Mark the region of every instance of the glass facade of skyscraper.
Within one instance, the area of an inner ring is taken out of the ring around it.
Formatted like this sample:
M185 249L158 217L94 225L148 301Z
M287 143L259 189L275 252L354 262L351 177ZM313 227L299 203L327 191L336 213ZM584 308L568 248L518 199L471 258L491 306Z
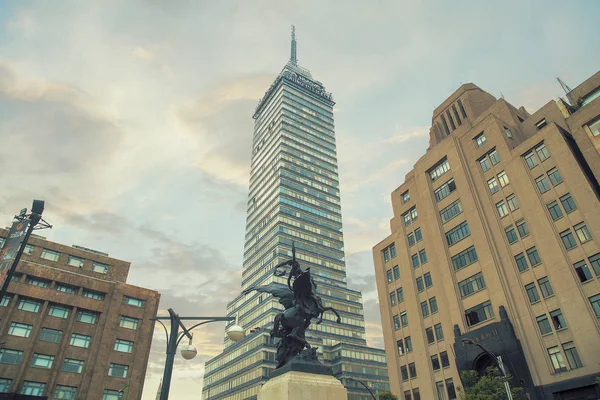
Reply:
M313 323L307 333L308 342L318 348L319 360L333 368L335 374L349 390L349 400L371 399L369 392L351 378L362 381L371 387L379 386L381 391L389 388L384 350L367 347L361 292L347 288L333 114L334 101L321 83L313 79L309 71L297 65L293 38L291 58L256 108L248 204L241 290L276 281L286 283L286 279L273 276L273 266L291 257L291 244L295 243L297 258L302 265L310 267L325 305L334 307L341 314L341 323L336 323L334 314L326 313L321 325ZM238 317L238 323L247 330L249 336L236 344L225 338L223 353L206 362L203 399L254 399L274 368L276 344L269 334L274 317L283 307L270 295L252 292L239 295L228 304L228 315Z

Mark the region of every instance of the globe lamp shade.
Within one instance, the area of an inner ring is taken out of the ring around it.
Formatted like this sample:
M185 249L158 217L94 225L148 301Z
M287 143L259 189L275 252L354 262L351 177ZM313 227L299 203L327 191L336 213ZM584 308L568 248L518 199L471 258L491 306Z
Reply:
M235 342L239 341L245 337L245 332L243 328L241 326L237 325L232 325L227 331L227 335L229 339Z
M190 344L186 344L181 346L181 355L184 359L188 360L193 359L197 354L197 352L196 347Z

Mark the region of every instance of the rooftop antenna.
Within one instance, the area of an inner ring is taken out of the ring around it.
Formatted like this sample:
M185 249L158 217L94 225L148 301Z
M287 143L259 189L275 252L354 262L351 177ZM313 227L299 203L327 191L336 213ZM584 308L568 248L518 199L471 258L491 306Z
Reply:
M290 61L293 65L297 65L297 55L296 57L297 52L296 48L297 44L296 43L295 26L293 25L292 25L291 36L291 54Z
M558 77L556 78L559 83L564 91L566 92L564 93L568 95L572 90L569 86Z

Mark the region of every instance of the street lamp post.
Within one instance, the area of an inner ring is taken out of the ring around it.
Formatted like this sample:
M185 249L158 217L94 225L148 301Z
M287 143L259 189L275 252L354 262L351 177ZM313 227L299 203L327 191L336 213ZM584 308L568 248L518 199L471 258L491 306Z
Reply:
M514 400L511 392L509 383L507 378L508 376L505 369L501 356L498 356L480 344L473 341L473 340L465 338L461 340L464 344L468 344L477 346L483 350L487 354L492 357L498 366L504 377L504 384L508 400Z
M379 400L379 392L377 389L375 395L368 386L363 382L350 377L347 379L358 383L365 387L369 392L374 400Z
M235 317L180 317L170 308L168 311L170 316L158 317L154 317L153 320L159 322L165 330L167 337L166 361L163 375L162 386L160 393L160 400L168 400L171 380L175 356L179 344L184 337L188 337L190 340L189 344L181 351L182 357L189 360L195 357L197 353L196 349L192 344L192 335L190 331L201 325L213 322L224 321L233 321L238 319ZM234 341L239 341L245 337L245 332L240 326L234 325L228 329L227 334L230 339ZM187 320L204 321L194 325L190 328L186 328L182 322ZM170 332L161 320L170 320ZM183 332L178 332L180 327Z

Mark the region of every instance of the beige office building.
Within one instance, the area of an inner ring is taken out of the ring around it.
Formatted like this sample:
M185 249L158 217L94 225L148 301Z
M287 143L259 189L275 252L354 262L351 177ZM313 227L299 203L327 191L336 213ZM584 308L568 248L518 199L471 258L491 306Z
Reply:
M573 90L568 89L567 100L550 101L533 114L494 97L473 84L464 84L434 111L428 149L405 177L405 182L391 194L394 217L390 221L391 235L373 248L391 390L402 399L455 399L460 385L459 371L473 369L482 372L495 362L477 344L501 357L515 384L523 386L531 399L598 399L600 392L593 380L600 372L600 77L600 71ZM476 344L464 344L463 339L472 339Z

